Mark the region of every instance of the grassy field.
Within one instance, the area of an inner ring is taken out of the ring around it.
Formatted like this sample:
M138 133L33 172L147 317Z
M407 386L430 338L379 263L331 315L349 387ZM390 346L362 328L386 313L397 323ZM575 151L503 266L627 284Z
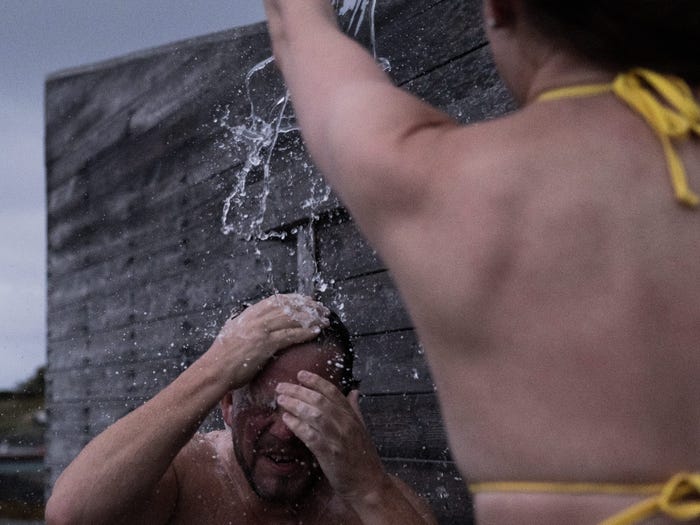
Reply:
M41 460L19 460L5 459L0 462L0 525L6 520L37 520L43 517L43 486L45 477ZM43 395L29 396L12 393L0 393L0 442L17 447L34 447L44 444L44 427L36 421L35 414L44 407Z
M34 414L43 408L44 404L43 396L23 396L7 394L1 394L0 399L0 442L5 442L15 445L35 446L43 443L44 427L34 420Z
M30 520L41 520L44 515L44 507L43 505L12 501L4 501L0 500L0 525L6 520L19 520L23 521Z

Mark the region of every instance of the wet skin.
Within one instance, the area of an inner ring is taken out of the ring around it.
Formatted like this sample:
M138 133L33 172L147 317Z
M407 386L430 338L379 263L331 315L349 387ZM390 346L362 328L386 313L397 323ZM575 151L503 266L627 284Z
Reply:
M232 394L230 407L223 408L232 414L232 437L237 461L256 493L264 499L288 501L297 501L323 476L312 453L295 435L282 420L282 409L277 405L275 389L279 383L297 383L297 375L300 370L311 370L333 383L339 379L333 370L333 363L342 362L342 355L333 346L324 348L312 343L296 346L292 353L285 351L275 358L275 362L248 385Z
M195 436L175 461L176 471L185 473L174 523L188 523L195 519L202 523L227 523L233 517L246 523L319 523L329 519L333 522L352 524L360 522L356 515L335 496L312 453L282 421L283 409L275 402L278 383L298 384L297 375L301 369L312 371L335 385L340 381L336 363L342 362L342 354L332 345L320 346L314 343L305 343L283 350L246 386L228 393L221 402L222 414L230 430Z
M678 472L700 469L700 405L686 401L697 397L700 294L700 215L677 205L669 188L667 162L655 133L643 119L612 94L538 103L538 95L558 87L612 82L615 72L581 57L536 31L522 9L525 1L484 1L489 47L503 79L523 108L507 116L467 127L395 86L366 52L338 31L333 11L326 0L264 0L275 57L289 87L305 141L314 160L392 274L423 345L435 381L452 454L461 472L471 481L537 481L662 483ZM474 501L479 524L522 523L588 525L628 507L630 496L481 493ZM695 137L676 144L693 188L700 188L700 141Z
M330 326L327 307L297 293L267 297L226 322L209 350L155 397L109 427L86 446L57 481L47 505L46 522L54 525L103 523L119 525L136 523L161 524L327 524L391 523L418 524L434 523L429 508L408 486L385 472L360 418L356 392L347 398L338 390L341 355L332 344L303 344L316 339L324 327ZM219 402L229 430L197 434L203 418ZM283 380L288 391L276 401L285 408L284 416L274 403L276 390ZM336 455L329 455L325 444L333 442ZM301 440L314 451L322 472ZM366 461L373 453L376 461ZM287 421L294 434L282 422Z

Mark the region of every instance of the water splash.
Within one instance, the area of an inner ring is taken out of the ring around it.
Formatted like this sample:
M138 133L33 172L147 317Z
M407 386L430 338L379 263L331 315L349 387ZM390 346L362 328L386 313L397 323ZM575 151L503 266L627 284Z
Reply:
M259 108L255 101L253 83L253 78L274 62L274 58L270 57L256 65L247 73L245 81L247 99L250 105L250 114L244 124L230 125L230 109L226 108L224 114L217 119L217 123L228 131L228 136L234 144L245 149L245 159L243 167L235 174L234 190L225 198L222 219L222 230L224 234L234 233L248 240L255 238L263 240L269 237L261 229L270 190L270 166L271 158L280 135L298 130L294 117L289 110L289 93L285 90L283 96L275 98L269 109ZM248 195L247 189L250 175L253 169L262 166L263 172L262 192L259 196ZM228 220L232 210L246 210L246 200L255 197L259 205L252 207L253 212L243 212L233 223Z
M376 45L374 19L376 0L367 1L365 0L333 0L332 4L341 19L349 13L351 17L345 26L345 32L355 38L359 37L368 10L370 18L369 28L371 36L371 50L376 59Z
M245 79L245 93L251 111L242 123L235 123L228 106L214 122L225 129L226 142L219 147L241 150L245 159L241 168L235 173L233 188L224 201L221 222L222 232L227 235L232 234L247 241L286 237L287 231L265 230L264 225L272 176L271 161L279 143L280 136L299 131L290 102L289 93L279 75L273 67L274 57L270 57L250 68ZM377 58L375 23L376 0L331 0L338 14L340 23L345 32L354 38L367 41L369 49L385 70L389 69L388 61ZM313 179L310 194L301 204L301 209L308 210L309 221L314 221L321 206L329 200L332 191L322 180ZM310 176L313 168L306 162L299 162L299 166ZM298 152L303 152L303 144L299 139L292 149ZM265 93L259 100L258 92ZM260 180L260 185L252 185ZM259 83L261 90L255 87Z
M450 498L449 497L449 493L446 487L441 485L441 486L436 487L435 491L437 498L442 500Z

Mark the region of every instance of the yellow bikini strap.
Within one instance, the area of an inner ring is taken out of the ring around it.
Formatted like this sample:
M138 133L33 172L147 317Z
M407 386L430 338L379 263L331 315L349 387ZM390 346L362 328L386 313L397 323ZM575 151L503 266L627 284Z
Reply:
M623 484L601 483L523 482L490 482L470 484L469 488L472 493L492 492L503 493L532 493L565 494L649 495L650 497L602 522L598 525L631 525L639 523L655 515L664 514L678 521L686 521L700 517L700 473L678 473L665 484Z
M700 473L678 473L666 484L658 495L647 499L604 521L600 525L631 525L639 523L655 515L664 514L677 521L687 521L700 518Z
M662 75L649 70L638 68L617 76L612 84L597 84L567 87L548 91L538 98L543 101L564 98L588 96L612 91L643 117L656 133L663 146L672 183L677 200L690 207L697 207L700 203L700 197L689 188L685 168L672 143L672 139L686 139L692 132L700 136L700 106L694 98L692 90L682 79L669 75Z
M502 481L498 482L486 482L470 484L468 489L474 494L487 492L506 493L532 493L581 495L586 494L595 495L599 494L614 495L635 495L646 496L655 495L661 492L664 486L663 484L631 484L572 482L553 482Z
M613 83L604 83L602 84L593 84L573 86L569 86L550 90L545 92L538 97L538 101L546 101L567 98L572 98L590 96L596 95L613 91Z

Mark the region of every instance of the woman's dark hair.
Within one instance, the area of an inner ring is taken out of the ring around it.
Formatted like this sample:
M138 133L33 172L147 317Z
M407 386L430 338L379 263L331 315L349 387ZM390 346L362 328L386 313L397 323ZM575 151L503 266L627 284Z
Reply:
M341 391L346 395L352 390L358 388L360 382L353 377L353 368L355 353L352 344L351 338L348 330L336 312L332 311L328 317L330 325L322 330L320 334L316 340L320 345L333 344L341 350L343 358L341 372Z
M636 67L642 67L679 76L691 84L700 84L700 61L697 56L700 45L700 0L588 0L580 2L571 2L564 0L523 0L525 15L535 29L545 36L585 58L616 71L621 71Z

